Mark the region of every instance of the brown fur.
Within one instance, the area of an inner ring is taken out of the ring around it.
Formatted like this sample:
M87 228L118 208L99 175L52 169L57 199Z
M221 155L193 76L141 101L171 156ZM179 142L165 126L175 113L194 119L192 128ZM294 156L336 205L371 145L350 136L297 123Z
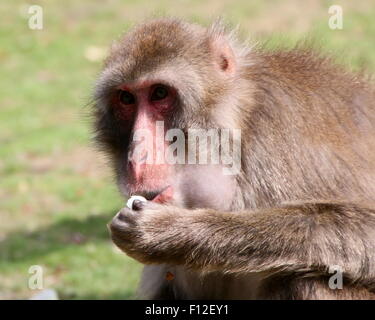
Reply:
M140 213L125 209L111 223L112 237L116 244L129 255L146 264L141 290L143 297L151 298L295 299L375 299L375 93L372 85L362 77L349 72L311 50L302 48L268 51L261 48L246 49L218 23L207 29L176 20L162 19L139 26L114 45L98 83L96 94L96 119L97 139L111 156L121 190L127 193L126 157L131 138L131 126L123 126L113 115L110 97L118 84L152 78L161 79L177 88L180 95L179 106L168 120L169 127L185 129L191 127L214 128L242 128L242 173L222 183L233 191L228 206L214 207L225 193L211 189L202 193L210 201L206 203L183 200L167 205L148 203ZM343 290L331 290L328 286L328 267L338 265L343 268L345 277ZM166 271L174 272L175 278L170 281L165 280ZM204 182L187 182L195 188ZM176 172L184 172L185 168L176 168Z

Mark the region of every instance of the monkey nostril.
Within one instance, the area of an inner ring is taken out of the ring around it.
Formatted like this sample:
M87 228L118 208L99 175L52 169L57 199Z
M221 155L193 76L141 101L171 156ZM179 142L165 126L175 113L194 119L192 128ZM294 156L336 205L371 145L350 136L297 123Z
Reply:
M146 162L148 154L147 150L141 158L139 162L140 163L142 164Z
M144 164L146 161L148 156L148 152L146 151L145 150L142 154L138 155L131 154L128 158L128 162L133 165L136 164Z
M143 174L144 170L144 165L145 165L148 158L148 152L144 151L142 154L136 155L133 154L128 160L128 166L129 170L134 176L135 180L140 180Z

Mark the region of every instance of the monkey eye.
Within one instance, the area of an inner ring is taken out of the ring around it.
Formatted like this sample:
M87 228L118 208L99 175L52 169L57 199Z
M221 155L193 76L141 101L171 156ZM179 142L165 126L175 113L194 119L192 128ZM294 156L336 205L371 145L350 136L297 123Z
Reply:
M167 97L168 95L168 90L165 86L161 85L159 85L154 88L154 89L151 96L151 101L154 101L161 100Z
M126 105L130 105L135 103L135 99L134 95L127 91L123 90L121 90L119 94L119 99L122 104Z

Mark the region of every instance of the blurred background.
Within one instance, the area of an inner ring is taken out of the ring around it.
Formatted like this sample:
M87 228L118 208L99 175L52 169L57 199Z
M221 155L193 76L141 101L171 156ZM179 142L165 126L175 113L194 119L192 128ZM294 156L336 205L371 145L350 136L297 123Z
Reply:
M106 224L124 203L117 191L104 157L96 152L91 141L88 103L95 78L100 69L102 60L111 41L134 24L155 16L179 16L205 25L219 15L232 25L240 24L240 34L254 41L267 38L269 47L280 43L291 47L299 38L312 37L318 41L324 51L335 54L340 62L356 70L365 68L371 72L375 71L375 1L329 0L238 0L192 0L152 1L148 0L44 1L2 0L0 4L0 239L0 299L27 299L39 292L28 287L30 265L38 265L43 268L44 288L50 288L56 291L60 299L133 299L142 266L119 252L110 242ZM333 3L343 7L343 30L331 30L328 26L329 14L328 9ZM43 30L31 30L28 25L29 5L40 5L43 9Z

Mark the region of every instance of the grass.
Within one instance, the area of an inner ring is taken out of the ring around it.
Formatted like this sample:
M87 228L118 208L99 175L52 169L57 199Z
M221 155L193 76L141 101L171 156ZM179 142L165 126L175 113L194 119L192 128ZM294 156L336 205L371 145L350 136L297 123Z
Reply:
M283 43L291 45L298 39L311 35L318 40L326 51L337 53L339 60L357 69L365 67L371 71L375 71L375 25L373 21L375 6L371 0L353 3L349 0L340 0L344 10L344 29L335 31L328 29L328 8L332 1L286 1L210 0L203 2L197 0L129 1L33 1L44 8L44 30L29 30L27 21L29 1L1 1L0 40L0 279L0 299L25 299L36 293L27 287L30 265L43 265L45 287L54 288L62 299L133 299L142 266L118 251L109 240L106 224L124 202L117 192L104 159L94 151L90 142L90 131L86 105L90 96L92 86L101 64L100 55L120 33L126 30L134 23L156 15L170 15L183 17L206 24L220 14L233 24L241 23L242 32L256 39L265 37L271 39L270 44Z

